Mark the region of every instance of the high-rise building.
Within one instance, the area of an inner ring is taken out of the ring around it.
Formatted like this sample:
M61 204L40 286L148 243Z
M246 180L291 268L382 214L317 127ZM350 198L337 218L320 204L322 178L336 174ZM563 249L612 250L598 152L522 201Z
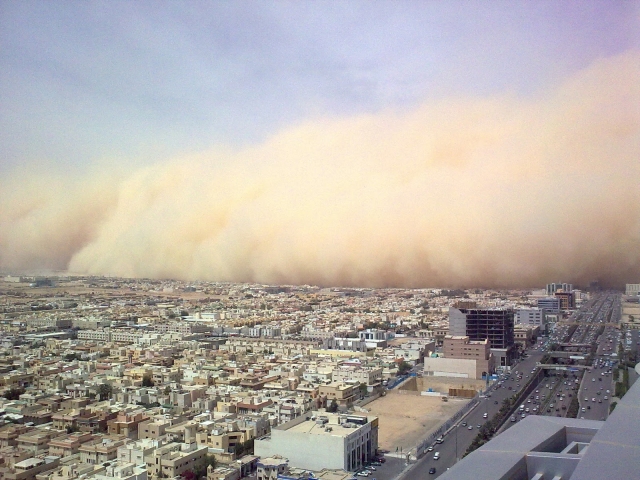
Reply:
M564 310L575 309L575 297L573 292L557 291L554 296L560 300L560 309Z
M492 352L496 359L496 365L507 366L511 363L512 350L514 345L514 311L510 309L459 309L451 307L449 311L449 334L456 336L468 336L470 340L477 341L488 340Z
M569 292L573 291L573 286L572 284L564 283L551 283L546 285L546 294L549 295L553 295L557 292L560 291Z

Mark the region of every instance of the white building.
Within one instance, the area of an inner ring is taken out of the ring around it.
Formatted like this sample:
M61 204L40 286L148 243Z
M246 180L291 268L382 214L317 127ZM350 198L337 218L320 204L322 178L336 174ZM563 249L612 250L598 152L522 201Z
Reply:
M382 330L372 329L367 329L367 330L359 332L359 339L364 342L368 348L385 348L387 345L387 332Z
M639 296L640 294L640 284L626 284L626 289L625 291L626 295L631 296Z
M312 470L331 469L358 470L375 456L378 446L378 418L372 416L327 414L323 413L309 418L303 416L272 429L270 435L256 440L254 445L255 455L262 457L281 455L289 459L290 466Z
M520 309L515 312L515 323L517 324L534 327L536 326L540 327L540 331L543 332L546 330L546 317L545 319L547 313L545 309L537 308L531 308L527 309Z
M128 464L118 464L106 466L104 471L99 474L94 475L93 480L148 480L147 468L131 463Z

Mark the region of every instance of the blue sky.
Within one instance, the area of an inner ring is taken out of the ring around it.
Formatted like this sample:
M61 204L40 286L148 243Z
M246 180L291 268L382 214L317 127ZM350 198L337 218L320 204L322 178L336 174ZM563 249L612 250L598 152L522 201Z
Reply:
M640 47L639 1L522 2L418 1L400 2L275 2L59 1L5 1L0 3L0 169L36 161L66 167L89 165L98 161L152 162L221 145L240 147L260 142L284 128L314 119L408 109L437 98L509 95L531 97L552 87L596 59Z

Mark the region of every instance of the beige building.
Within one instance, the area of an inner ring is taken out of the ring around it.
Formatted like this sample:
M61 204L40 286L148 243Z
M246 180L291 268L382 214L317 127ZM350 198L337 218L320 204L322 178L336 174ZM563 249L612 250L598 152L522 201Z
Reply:
M349 385L342 383L335 382L328 385L321 385L319 388L319 395L326 397L328 405L335 399L339 406L349 406L358 398L359 392L358 387L353 385Z
M60 432L54 431L47 431L33 430L21 435L17 439L17 446L32 453L34 456L42 454L48 454L50 441L60 435Z
M147 466L147 471L151 479L164 478L172 478L180 475L188 470L193 471L195 467L204 461L208 451L208 446L201 447L194 443L190 444L182 443L172 443L156 449L152 454L145 458Z
M65 435L52 439L49 443L49 455L63 457L69 456L78 453L81 445L94 439L93 435L89 433L73 433L75 434Z
M443 340L443 352L444 358L439 358L425 357L424 362L424 369L425 375L444 376L448 376L466 378L481 379L484 375L493 373L494 369L494 360L488 340L474 341L469 340L469 336L458 336L446 335Z
M149 418L143 411L137 411L139 412L127 413L122 413L118 414L117 418L108 421L108 433L111 435L122 435L133 440L138 438L138 425Z
M80 446L79 450L81 462L87 464L98 465L108 461L116 459L118 448L128 442L130 440L117 440L109 438L104 438L89 442Z

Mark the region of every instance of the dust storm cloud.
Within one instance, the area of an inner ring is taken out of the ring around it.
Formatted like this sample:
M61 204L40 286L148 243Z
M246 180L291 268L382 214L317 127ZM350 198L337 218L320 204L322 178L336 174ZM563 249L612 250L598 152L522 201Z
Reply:
M0 182L0 269L11 271L48 268L83 273L139 277L248 281L270 283L373 286L531 286L559 280L580 284L596 279L611 285L640 280L640 54L633 52L598 61L553 90L526 100L515 95L486 98L453 98L425 104L410 112L386 112L336 120L316 120L281 132L260 145L235 151L222 148L195 156L133 169L95 168L82 172L55 172L29 168L7 174Z

